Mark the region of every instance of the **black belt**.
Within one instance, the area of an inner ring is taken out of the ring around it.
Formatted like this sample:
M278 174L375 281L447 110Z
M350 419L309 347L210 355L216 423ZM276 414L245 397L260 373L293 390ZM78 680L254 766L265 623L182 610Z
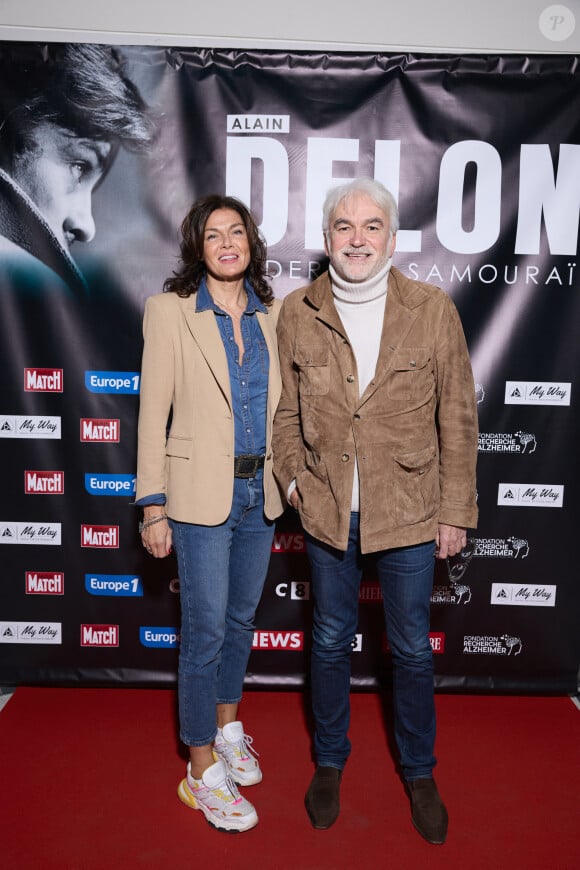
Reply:
M264 467L264 455L241 455L234 458L234 477L241 478L250 478L255 477L258 470Z

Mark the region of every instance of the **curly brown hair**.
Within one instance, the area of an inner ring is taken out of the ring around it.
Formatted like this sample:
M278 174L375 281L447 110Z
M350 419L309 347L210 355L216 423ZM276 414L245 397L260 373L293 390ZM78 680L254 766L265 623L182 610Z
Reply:
M218 209L230 209L238 213L246 229L250 253L250 262L245 275L261 302L270 306L274 297L272 289L267 282L266 263L267 251L266 244L248 208L236 197L213 194L197 200L191 207L181 225L180 268L165 280L163 288L165 292L174 292L183 297L188 297L197 291L206 271L204 260L204 235L207 222L211 214Z

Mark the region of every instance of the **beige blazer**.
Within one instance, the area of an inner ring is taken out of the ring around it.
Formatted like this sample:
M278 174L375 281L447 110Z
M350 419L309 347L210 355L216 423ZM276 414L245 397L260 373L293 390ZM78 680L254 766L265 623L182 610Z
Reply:
M196 295L183 299L173 292L157 294L147 299L143 324L144 344L141 375L136 500L158 493L166 494L168 515L175 520L205 525L216 525L224 521L230 513L233 491L234 425L227 357L213 311L196 312ZM276 299L266 313L256 312L267 345L270 357L264 478L265 514L272 520L282 513L284 505L272 471L272 425L281 390L276 331L280 302Z

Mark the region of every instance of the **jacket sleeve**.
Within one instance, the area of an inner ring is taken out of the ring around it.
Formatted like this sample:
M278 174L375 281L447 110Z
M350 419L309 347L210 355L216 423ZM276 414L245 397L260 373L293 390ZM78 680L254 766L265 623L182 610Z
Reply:
M440 513L438 522L464 528L476 528L478 512L476 500L476 467L478 447L478 432L477 409L473 376L464 333L456 307L450 298L446 297L439 330L437 354L437 421L439 444Z
M167 316L167 306L161 304L162 296L149 297L146 303L143 324L144 345L142 359L138 434L136 501L154 494L166 495L167 490L166 449L168 420L174 395L174 346Z
M301 466L302 442L300 418L298 373L294 363L294 320L285 299L279 316L277 329L282 389L280 399L274 420L272 445L273 449L273 470L285 498L290 484L295 479L297 472Z

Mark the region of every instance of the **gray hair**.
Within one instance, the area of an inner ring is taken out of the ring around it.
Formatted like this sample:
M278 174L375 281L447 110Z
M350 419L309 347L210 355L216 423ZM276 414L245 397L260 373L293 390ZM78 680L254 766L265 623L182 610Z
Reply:
M322 227L325 235L329 232L332 216L341 202L353 195L364 194L370 197L382 211L388 215L390 232L395 234L399 227L399 218L397 204L392 194L383 184L371 178L363 177L335 186L328 191L323 206L323 216Z

